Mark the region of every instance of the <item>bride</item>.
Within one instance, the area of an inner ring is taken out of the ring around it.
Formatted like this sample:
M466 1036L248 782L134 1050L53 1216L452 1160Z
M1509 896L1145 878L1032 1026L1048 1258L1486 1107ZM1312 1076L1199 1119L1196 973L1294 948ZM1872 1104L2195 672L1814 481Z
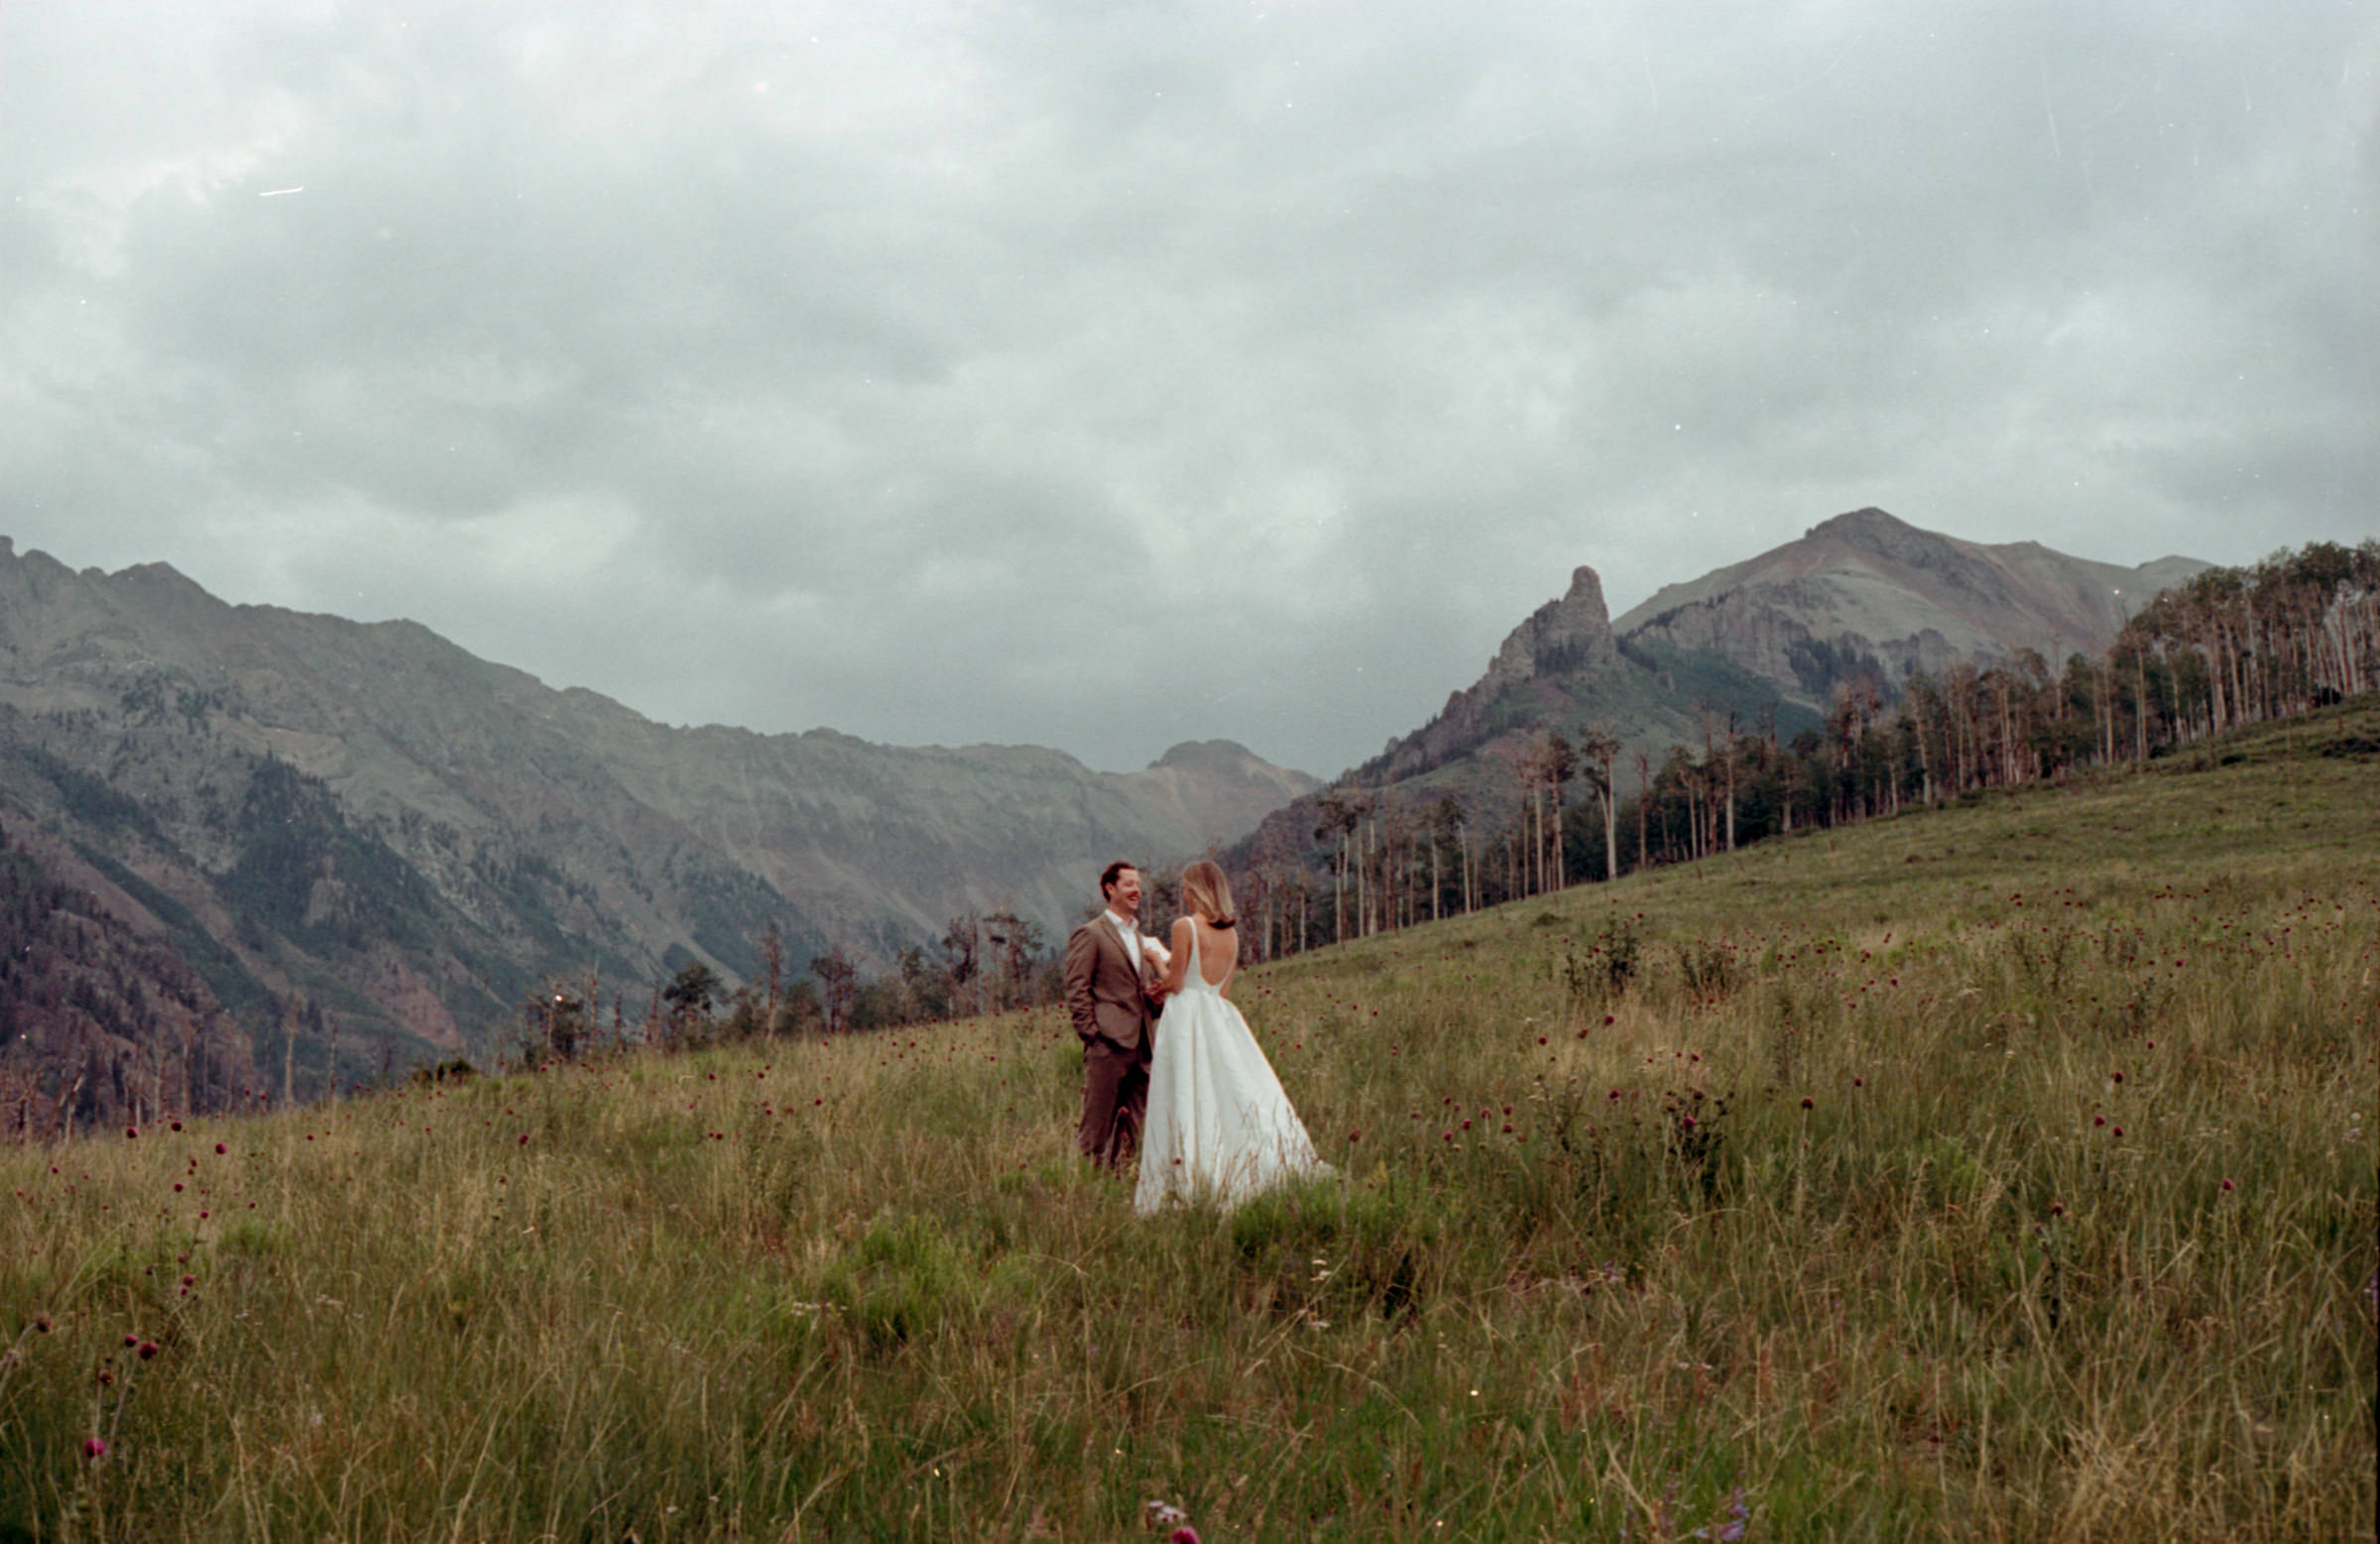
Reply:
M1186 914L1172 924L1170 954L1159 990L1170 995L1157 1022L1134 1207L1145 1215L1173 1200L1209 1194L1228 1207L1286 1178L1328 1171L1239 1010L1226 997L1239 954L1231 890L1219 865L1201 859L1186 867L1181 884Z

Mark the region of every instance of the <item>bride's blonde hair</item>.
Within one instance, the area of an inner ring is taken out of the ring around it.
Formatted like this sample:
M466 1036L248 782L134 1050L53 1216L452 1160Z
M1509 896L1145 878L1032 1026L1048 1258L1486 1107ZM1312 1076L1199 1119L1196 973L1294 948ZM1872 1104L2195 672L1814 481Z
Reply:
M1184 908L1205 916L1218 930L1235 926L1235 908L1232 891L1224 871L1212 861L1202 859L1191 862L1183 871L1181 883Z

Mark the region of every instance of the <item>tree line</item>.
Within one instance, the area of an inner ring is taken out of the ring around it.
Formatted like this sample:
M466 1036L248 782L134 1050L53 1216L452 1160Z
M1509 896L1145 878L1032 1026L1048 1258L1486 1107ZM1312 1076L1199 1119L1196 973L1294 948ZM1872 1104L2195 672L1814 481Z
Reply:
M575 978L553 977L523 1003L507 1057L528 1064L634 1044L673 1050L756 1038L860 1033L1059 1004L1064 998L1062 941L1008 906L987 912L972 908L951 917L933 944L900 947L889 968L872 976L840 945L801 964L788 956L781 930L768 925L754 941L760 968L747 980L732 984L703 960L687 960L662 979L633 987L607 987L597 970ZM1180 910L1180 867L1144 867L1144 921L1159 929Z
M521 1006L515 1051L523 1061L572 1057L606 1044L674 1049L770 1036L814 1036L866 1032L1055 1003L1064 996L1060 960L1039 924L1005 907L987 913L973 908L951 917L933 945L906 945L895 952L891 968L873 976L840 944L801 963L789 957L782 933L772 923L754 941L760 967L749 979L733 984L701 959L687 960L664 978L638 989L614 988L608 999L599 973L550 980Z

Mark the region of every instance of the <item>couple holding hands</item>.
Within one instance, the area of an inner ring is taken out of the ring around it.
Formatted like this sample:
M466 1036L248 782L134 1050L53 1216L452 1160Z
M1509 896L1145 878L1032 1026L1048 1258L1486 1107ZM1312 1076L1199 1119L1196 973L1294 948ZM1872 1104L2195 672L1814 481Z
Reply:
M1174 1200L1209 1195L1227 1207L1287 1177L1327 1171L1261 1049L1227 992L1240 956L1232 892L1220 866L1201 859L1186 867L1181 882L1184 915L1171 924L1169 947L1140 932L1141 876L1129 862L1111 863L1099 878L1103 910L1069 936L1064 967L1068 1010L1085 1053L1079 1148L1097 1163L1121 1171L1138 1150L1134 1208L1147 1214Z

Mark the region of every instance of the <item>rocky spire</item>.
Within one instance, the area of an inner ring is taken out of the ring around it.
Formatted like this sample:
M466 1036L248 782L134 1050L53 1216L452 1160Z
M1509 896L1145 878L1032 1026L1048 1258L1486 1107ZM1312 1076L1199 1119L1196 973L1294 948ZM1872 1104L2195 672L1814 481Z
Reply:
M1475 692L1483 700L1500 689L1540 675L1594 672L1616 662L1616 649L1599 576L1590 565L1576 567L1567 593L1541 607L1507 637Z

